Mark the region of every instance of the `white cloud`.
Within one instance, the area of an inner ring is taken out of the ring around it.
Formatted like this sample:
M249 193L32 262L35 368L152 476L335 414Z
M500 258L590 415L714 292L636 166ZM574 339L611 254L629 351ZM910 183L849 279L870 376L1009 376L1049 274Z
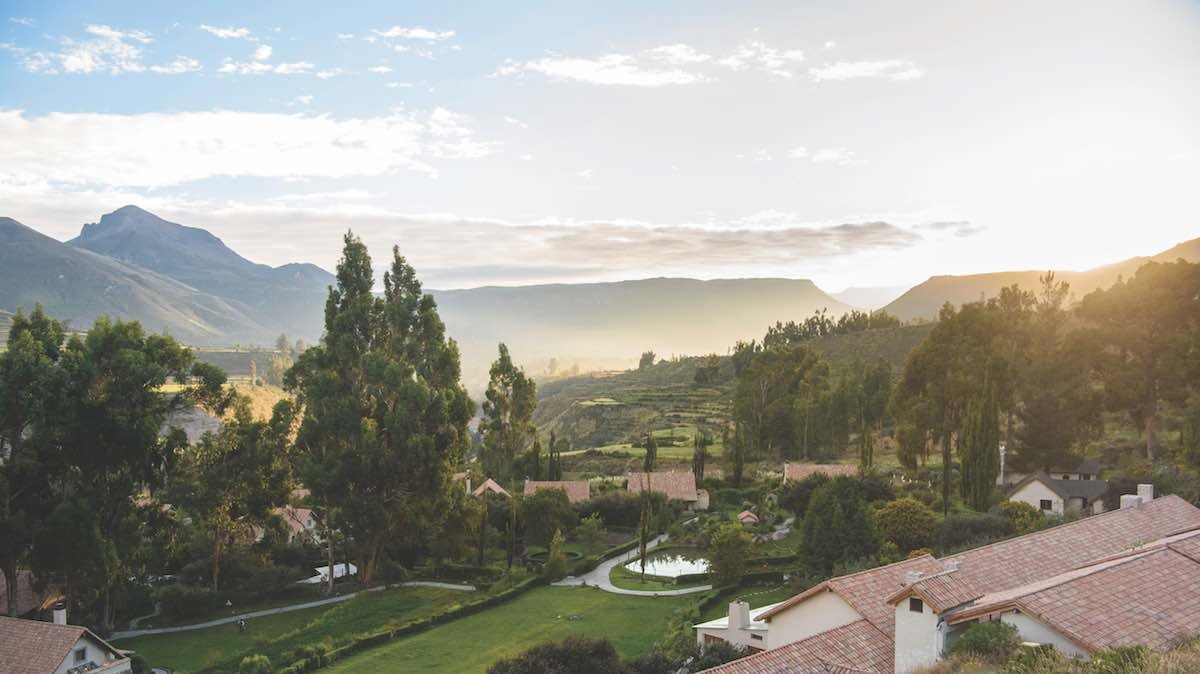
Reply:
M518 155L518 159L522 161L533 161L534 157L532 154L525 153Z
M815 163L828 163L845 164L850 162L853 158L853 154L844 148L834 148L822 148L813 153L812 160Z
M832 40L824 42L824 49L832 49L837 47L837 42Z
M381 65L379 66L375 66L368 68L368 72L374 73L383 74L392 72L394 70L390 67L385 65Z
M740 45L728 56L717 62L735 71L739 71L756 68L777 76L792 77L792 72L787 68L804 60L804 53L800 50L781 50L771 47L760 41L753 41Z
M676 65L680 65L707 62L712 60L712 56L698 51L689 45L685 44L674 44L670 45L664 45L647 50L646 54Z
M522 129L527 129L529 128L528 124L514 117L510 116L505 116L503 119L506 123L511 125L516 126Z
M650 87L691 84L707 80L706 75L676 67L663 67L654 63L645 64L637 57L621 54L609 54L594 59L570 57L553 54L549 56L523 62L508 60L494 72L493 76L518 76L528 72L537 72L553 79L571 80L593 84Z
M595 176L595 170L591 168L588 168L577 172L574 174L581 179L589 180Z
M792 149L788 151L788 156L797 159L806 158L809 156L809 152L806 148L801 146Z
M164 74L176 74L196 71L200 69L199 63L190 57L180 56L170 63L148 66L143 63L143 46L154 41L150 34L140 30L122 30L100 24L86 25L85 31L90 37L83 39L64 37L60 39L61 49L57 51L32 50L7 44L6 49L22 56L21 65L30 72L49 74L65 73L84 74L103 72L114 74L150 72Z
M893 80L903 80L916 79L923 76L923 71L916 67L911 61L892 59L893 60L848 62L842 61L808 69L811 79L818 81L832 81L862 78L881 78Z
M200 29L222 39L242 39L251 40L255 39L252 33L248 28L242 27L218 27L205 24L201 24Z
M329 68L318 71L315 76L319 79L324 80L330 79L338 76L344 73L344 70L340 68Z
M253 59L259 61L264 61L271 58L273 51L272 47L268 45L260 45L254 50Z
M452 30L446 31L435 31L420 27L412 27L394 26L390 28L382 31L378 30L371 30L374 35L385 38L394 38L414 40L420 40L430 42L439 42L454 37L456 33Z
M385 116L340 119L327 115L314 115L217 111L125 115L90 113L51 113L41 116L27 116L21 111L0 111L0 184L51 183L59 185L156 188L184 184L216 176L250 176L278 178L375 176L408 169L436 176L432 159L472 159L487 156L498 143L477 139L468 117L439 107L431 112L396 111Z
M385 86L392 89L401 88L410 88L414 85L412 83L404 82L388 82Z
M10 17L9 21L15 24L26 26L33 26L37 23L35 19L30 17Z
M261 61L236 62L229 58L225 58L218 69L219 73L239 74L243 75L274 74L286 75L307 74L312 74L316 66L307 62L293 62L273 64Z
M353 39L356 36L352 33L338 33L336 37L341 40Z
M185 56L179 56L173 61L166 64L150 66L149 71L160 74L181 74L200 71L203 68L198 60Z
M315 98L311 95L302 95L294 97L294 102L304 105L310 105Z

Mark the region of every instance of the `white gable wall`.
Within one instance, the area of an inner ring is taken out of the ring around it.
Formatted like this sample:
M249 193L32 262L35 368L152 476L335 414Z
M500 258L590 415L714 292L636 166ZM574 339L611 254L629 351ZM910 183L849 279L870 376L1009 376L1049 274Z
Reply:
M107 663L118 659L123 662L105 670L105 674L129 674L133 671L129 660L107 650L99 643L85 633L77 641L55 671L55 674L65 674L71 669L88 662L94 663L98 666L103 666ZM77 661L75 654L77 649L84 649L86 653L81 661Z
M922 609L920 613L910 610L909 598L905 598L896 605L895 612L894 666L896 674L905 674L915 669L933 664L941 658L945 643L945 637L939 616L927 605L922 602Z
M800 604L791 607L773 616L769 623L768 648L777 648L862 619L863 617L838 595L831 591L825 591L810 597Z
M1008 500L1024 502L1041 511L1040 500L1047 500L1051 501L1051 510L1047 512L1059 515L1064 515L1064 502L1060 496L1039 480L1035 479L1026 484L1010 496Z
M1017 611L1002 614L1001 620L1016 627L1022 641L1052 645L1060 652L1071 657L1086 659L1090 657L1088 653L1064 635L1034 618Z

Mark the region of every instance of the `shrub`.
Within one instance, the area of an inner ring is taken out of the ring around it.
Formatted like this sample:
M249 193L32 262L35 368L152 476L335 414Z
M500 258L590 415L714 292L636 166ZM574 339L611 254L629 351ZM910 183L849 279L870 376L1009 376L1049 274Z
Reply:
M830 478L825 473L814 473L801 480L787 483L783 488L779 500L779 505L796 516L797 520L805 516L812 494L818 489L828 483Z
M1129 674L1152 671L1152 652L1145 646L1135 646L1125 646L1099 651L1093 654L1088 664L1089 674ZM1188 671L1188 668L1181 668L1176 671Z
M268 657L260 654L245 656L241 661L238 670L239 674L271 674L272 670L271 663Z
M200 588L192 587L180 584L164 586L158 592L158 599L161 609L161 613L169 620L173 621L204 616L219 610L224 603L224 595Z
M901 553L905 554L917 548L925 548L931 545L938 531L939 517L931 508L911 498L900 498L887 504L875 511L875 524L886 540L893 542Z
M1018 534L1023 535L1042 529L1047 523L1044 514L1039 510L1028 503L1017 501L1003 501L996 506L996 513L1012 522Z
M890 477L875 471L868 471L857 478L860 483L864 500L870 503L895 500L896 496Z
M560 643L549 642L535 646L516 656L498 661L488 668L488 674L528 674L534 672L569 672L581 674L623 674L626 670L612 644L605 639L592 639L580 637L569 637Z
M750 537L738 523L731 522L719 526L710 539L710 557L711 569L715 583L721 585L737 582L745 572L745 565L752 542Z
M577 514L573 509L564 490L560 489L543 489L521 499L519 508L521 517L528 540L534 544L545 545L549 542L556 531L573 530L577 523Z
M970 513L950 515L943 522L937 537L937 548L944 553L994 541L1014 535L1017 529L1012 521L998 515Z
M1071 660L1049 645L1039 645L1037 646L1019 648L1000 670L1001 674L1055 674L1068 671L1072 664Z
M997 621L990 621L976 624L967 629L953 644L950 649L951 654L961 654L975 657L994 664L1004 663L1020 646L1020 640L1017 629L1012 625Z
M564 540L561 531L556 530L553 535L550 544L548 558L543 568L543 577L551 581L560 579L566 575L566 558L563 550Z
M594 513L581 520L575 532L577 539L587 545L591 545L597 542L604 531L603 527L603 523L598 513Z
M623 490L604 492L588 500L575 505L575 510L581 519L595 514L599 515L603 523L608 526L636 527L640 524L641 508L641 497ZM656 510L662 509L666 503L665 495L654 491L650 496L652 507Z

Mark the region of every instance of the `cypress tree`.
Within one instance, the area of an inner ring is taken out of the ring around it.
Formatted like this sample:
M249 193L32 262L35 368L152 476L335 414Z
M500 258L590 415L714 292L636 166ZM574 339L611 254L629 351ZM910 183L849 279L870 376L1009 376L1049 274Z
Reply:
M998 446L1000 434L997 397L989 376L985 381L984 394L968 403L965 428L960 444L960 459L962 466L962 496L971 507L978 511L986 511L990 505L995 479L999 470Z

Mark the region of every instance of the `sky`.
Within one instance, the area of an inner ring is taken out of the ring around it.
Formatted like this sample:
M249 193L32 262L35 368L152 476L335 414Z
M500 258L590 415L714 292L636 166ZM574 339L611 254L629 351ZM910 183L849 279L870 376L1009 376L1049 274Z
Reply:
M273 265L305 260L333 269L347 228L361 236L378 258L397 245L431 288L602 281L661 276L811 278L824 289L915 284L931 275L1022 269L1078 269L1157 252L1200 234L1200 1L796 2L411 3L403 2L0 2L0 212L63 241L103 214L131 202L176 222L208 228L245 257Z

